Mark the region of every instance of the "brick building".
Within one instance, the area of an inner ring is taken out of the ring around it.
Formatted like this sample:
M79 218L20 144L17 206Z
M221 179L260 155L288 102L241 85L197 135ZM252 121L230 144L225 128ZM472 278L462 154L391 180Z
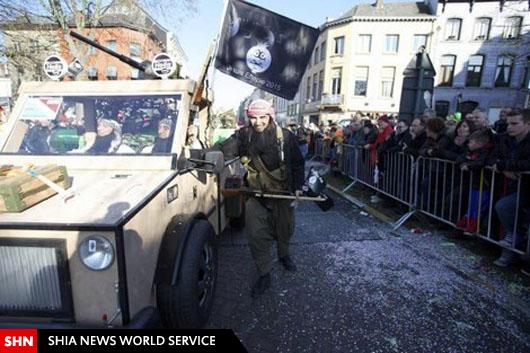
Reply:
M24 16L12 22L2 24L10 77L13 83L13 88L16 89L22 81L47 79L42 71L42 62L49 54L59 54L69 62L75 57L79 58L85 69L78 79L103 80L118 80L137 79L139 75L138 70L100 51L70 37L66 38L62 29L47 17L31 16ZM82 30L83 34L92 38L97 42L121 54L129 56L138 61L151 60L156 54L166 51L169 43L180 46L176 37L154 20L151 15L138 5L136 1L124 0L114 0L107 8L103 9L95 25L86 27ZM177 63L177 76L187 57L181 50L174 59ZM74 18L67 22L71 30L77 31L76 26L80 21ZM86 17L86 22L90 20L90 13L78 14Z

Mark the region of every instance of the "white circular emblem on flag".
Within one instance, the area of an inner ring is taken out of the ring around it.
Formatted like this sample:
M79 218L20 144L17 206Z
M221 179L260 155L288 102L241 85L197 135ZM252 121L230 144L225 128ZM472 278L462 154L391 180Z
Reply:
M247 65L252 72L253 73L262 73L269 69L272 62L272 57L270 52L265 45L260 44L252 47L247 53L246 57L246 61Z

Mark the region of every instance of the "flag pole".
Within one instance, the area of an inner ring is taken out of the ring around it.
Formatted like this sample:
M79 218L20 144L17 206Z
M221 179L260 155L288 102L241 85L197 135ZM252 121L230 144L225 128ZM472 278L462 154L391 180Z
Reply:
M228 9L230 0L223 0L224 3L223 8L221 19L217 36L214 40L214 46L212 54L211 61L215 61L219 47L220 38L224 22ZM215 66L213 70L211 84L212 90L214 89L215 75L216 73Z
M224 0L224 3L223 10L218 32L217 37L215 40L215 46L213 54L214 58L217 54L218 48L219 48L219 44L220 34L221 34L225 18L227 13L230 0Z
M219 40L225 16L228 8L229 0L224 0L223 13L218 33L217 38L213 40L208 49L207 54L197 81L197 86L192 99L192 102L197 105L201 104L203 90L205 89L206 79L211 64L215 59L219 45ZM212 78L211 87L213 90L213 80Z

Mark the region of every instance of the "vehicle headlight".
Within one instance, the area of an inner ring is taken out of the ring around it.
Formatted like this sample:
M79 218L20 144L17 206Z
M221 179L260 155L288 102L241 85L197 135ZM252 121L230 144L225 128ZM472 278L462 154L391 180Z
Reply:
M114 249L110 241L108 241L105 237L97 235L93 235L84 239L79 246L79 255L83 264L92 270L99 271L107 269L113 262L114 258Z

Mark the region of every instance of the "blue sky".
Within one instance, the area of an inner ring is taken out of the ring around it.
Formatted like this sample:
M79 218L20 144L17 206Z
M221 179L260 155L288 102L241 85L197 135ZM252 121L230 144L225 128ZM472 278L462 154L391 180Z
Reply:
M196 80L210 44L219 32L224 4L224 0L198 0L198 13L177 26L175 32L189 59L188 64L188 72L191 78ZM325 22L326 17L336 18L356 5L362 3L367 4L376 2L373 0L251 0L247 1L311 26L317 27ZM215 94L214 108L231 108L238 105L240 101L252 91L253 87L232 78L216 70L213 82L213 87ZM398 0L392 0L387 2L398 2ZM172 30L171 26L167 26Z

